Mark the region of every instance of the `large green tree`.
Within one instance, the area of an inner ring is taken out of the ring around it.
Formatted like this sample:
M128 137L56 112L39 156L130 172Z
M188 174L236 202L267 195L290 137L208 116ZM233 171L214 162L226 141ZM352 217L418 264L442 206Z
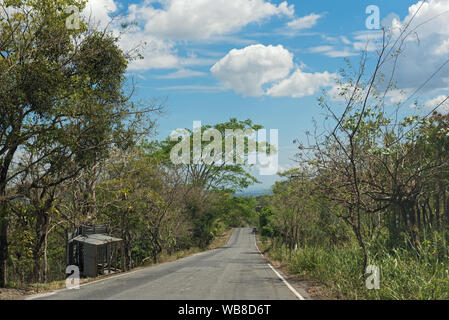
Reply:
M245 135L245 133L254 133L263 127L255 124L249 119L240 121L233 117L228 121L212 125L204 125L200 128L192 130L188 129L184 131L188 135L186 139L180 140L190 140L187 147L190 152L190 162L181 164L173 164L170 157L173 149L181 142L174 139L168 138L166 140L155 142L146 146L155 158L159 159L161 164L176 168L183 172L186 182L194 186L202 188L206 190L216 190L233 192L243 190L254 183L258 183L258 180L250 174L249 170L252 166L246 159L251 142L259 152L268 152L270 147L259 143L249 135ZM195 135L197 132L202 142L200 151L203 157L195 162ZM204 155L209 153L211 156L211 162L204 161ZM234 138L238 139L243 136L243 143L240 147ZM233 137L228 132L232 131L237 134ZM242 148L244 155L239 151L239 147ZM219 146L215 150L212 145ZM229 158L233 161L224 161ZM212 129L216 134L211 133ZM228 147L225 144L230 143ZM241 158L239 163L239 154Z
M135 123L150 110L142 109L136 113L124 88L124 76L130 56L122 51L117 44L118 38L103 30L90 29L82 20L78 29L66 28L66 21L69 16L65 11L68 6L75 5L82 9L86 1L70 0L16 0L0 2L0 287L5 286L7 279L8 237L8 222L11 212L10 204L13 199L23 196L24 190L52 188L78 174L82 169L90 166L108 155L108 146L114 144L120 147L126 146L125 140L136 133ZM41 235L45 234L47 217L45 213L39 220L44 226Z

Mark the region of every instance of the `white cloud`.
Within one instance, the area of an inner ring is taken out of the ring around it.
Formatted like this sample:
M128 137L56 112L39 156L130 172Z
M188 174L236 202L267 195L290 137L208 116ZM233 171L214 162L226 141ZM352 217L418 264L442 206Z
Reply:
M362 41L357 41L359 42L354 42L353 45L354 50L359 51L365 51L363 50L370 51L374 51L378 48L377 44L371 41L364 42Z
M334 50L334 47L332 46L315 46L317 47L312 47L308 49L309 52L314 53L319 53L328 52Z
M322 45L314 47L309 48L309 52L314 53L320 53L328 57L335 58L349 57L354 56L358 56L362 50L372 51L377 50L379 42L382 38L382 32L377 30L373 31L362 31L356 32L352 35L351 40L346 36L332 37L326 36L322 36L323 39L327 41L330 45Z
M389 90L386 95L389 99L389 103L392 104L397 105L402 104L408 100L413 90L409 88L405 89L401 89L403 90L397 89Z
M112 20L110 15L115 13L118 8L114 0L89 0L86 5L85 9L83 10L82 15L88 19L89 19L92 24L100 26L101 28L105 28Z
M363 100L367 92L365 88L359 87L361 86L356 87L353 83L344 82L342 83L336 83L331 89L327 91L328 96L332 101L339 102L343 102L345 105L351 98L357 101Z
M355 32L353 38L358 41L364 42L371 41L377 41L381 40L383 36L383 32L378 30L373 30L369 31L363 31Z
M161 39L136 27L130 32L123 34L120 40L120 45L123 50L128 51L134 51L137 47L139 52L145 59L136 60L132 61L127 69L134 71L144 71L152 69L175 69L184 70L188 67L197 66L211 65L216 62L216 59L199 57L195 54L188 54L185 56L179 56L177 48L177 43L171 40ZM179 73L178 76L182 75L186 76L187 72L181 71L183 74ZM190 75L194 76L199 75L191 72Z
M273 16L293 16L294 12L294 5L288 5L285 1L277 5L264 0L188 0L162 0L158 1L147 1L138 5L134 4L129 6L129 19L145 22L145 31L151 33L156 34L160 37L172 39L204 39L216 35L221 35L233 33L238 31L245 26L251 23L258 22Z
M208 66L212 65L216 62L216 58L205 58L199 57L195 55L189 55L186 57L184 57L180 59L180 65L184 67L189 66Z
M174 42L162 40L154 36L150 35L139 30L124 34L120 40L120 45L123 50L128 51L134 50L137 46L140 53L145 58L132 61L128 68L129 70L138 71L142 71L152 69L159 69L178 68L180 65L180 58L177 56Z
M283 80L276 84L271 88L267 91L267 95L278 97L283 96L287 96L295 98L298 98L306 96L311 96L317 93L320 88L323 87L333 86L336 75L328 72L318 73L308 73L304 72L298 68L289 78Z
M419 1L415 4L409 7L409 13L405 19L401 23L403 26L404 22L409 22L414 15L415 17L411 25L412 28L421 25L417 31L421 37L427 37L435 34L439 34L445 36L449 35L448 15L449 13L449 2L446 0L430 0L426 1Z
M449 113L449 101L445 99L449 96L445 95L440 95L432 99L427 100L424 104L424 107L431 110L437 108L436 110L444 114ZM440 104L444 101L446 101L442 104ZM438 108L436 107L439 106Z
M329 98L333 101L343 102L350 98L350 94L349 91L351 87L349 86L351 85L344 83L346 84L341 85L337 85L333 86L330 90L327 91Z
M138 47L140 52L146 58L142 60L135 60L130 63L128 70L133 71L142 71L152 69L177 68L181 63L176 54L175 43L171 41L163 40L142 30L138 27L134 27L121 36L119 44L122 49L126 52L134 51ZM118 8L117 1L111 0L89 0L82 14L92 25L102 28L108 27L115 35L119 34L121 30L120 23L129 19L129 17L120 17L115 20L111 19L113 15L116 15Z
M175 90L191 92L211 92L215 93L216 92L220 92L225 90L226 89L221 86L217 86L197 85L181 85L177 86L173 86L157 88L158 90L165 91L171 91Z
M298 65L293 73L290 73L294 67L293 56L294 55L280 45L276 46L266 46L260 44L249 46L241 50L235 49L231 50L226 56L214 65L211 69L212 74L224 84L226 88L230 89L247 96L259 96L266 95L276 97L286 96L296 98L314 95L322 87L333 85L335 74L331 74L327 72L319 73L309 73L302 71Z
M223 39L252 23L260 23L274 16L289 17L294 17L294 6L289 4L285 1L277 5L265 0L160 0L144 0L137 4L130 4L124 14L113 21L112 16L118 13L118 0L89 0L83 14L86 18L91 18L91 23L104 28L108 25L117 36L122 22L137 22L139 26L133 27L131 31L123 35L120 42L121 47L126 51L133 51L137 46L145 59L132 61L128 70L137 71L145 71L151 69L169 69L174 68L182 70L192 66L211 65L217 60L193 56L180 56L177 50L181 40L209 40ZM182 73L171 75L176 77L187 75L187 73ZM194 77L199 74L189 73Z
M380 45L383 36L383 32L378 30L372 30L370 31L366 31L356 32L353 37L354 41L352 44L354 50L357 51L375 51Z
M309 48L308 51L312 53L320 53L326 56L333 58L337 58L353 56L358 55L358 53L351 51L351 48L346 47L342 49L337 49L333 46L323 45L325 46L318 46Z
M340 39L344 44L349 45L351 44L351 42L347 37L343 36L341 36Z
M323 53L327 56L333 58L339 58L353 56L359 55L356 53L351 51L351 49L347 48L342 49L344 50L332 50L324 52Z
M406 97L398 93L401 89L409 92L426 84L417 95L426 94L430 92L449 88L449 64L439 70L449 57L449 26L447 22L449 18L449 0L429 0L427 1L418 1L409 7L409 13L402 21L398 15L391 13L382 20L382 25L391 32L393 38L389 44L400 43L395 41L405 27L410 23L408 30L409 36L402 47L400 57L395 65L395 59L389 59L382 67L382 72L388 80L394 70L394 81L398 89L388 95L391 103L397 103ZM359 55L360 51L366 50L372 53L380 48L384 32L377 30L365 31L353 33L351 40L340 37L341 43L337 44L335 39L326 39L332 43L333 49L325 50L326 46L322 46L310 49L330 57L343 57Z
M415 16L408 30L414 30L406 42L395 70L395 76L398 88L418 88L438 70L448 58L449 48L449 25L447 22L449 18L449 1L445 0L429 0L425 2L421 1L409 7L409 13L403 20L393 19L390 25L391 30L396 37L403 27ZM424 87L420 94L449 87L449 67L447 64L446 67L440 70ZM394 69L392 63L387 64L384 73Z
M318 20L323 16L321 15L312 13L312 14L299 18L296 19L287 23L287 26L292 29L298 30L307 29L311 28L316 25Z
M386 105L399 105L404 103L410 99L411 94L414 90L410 88L405 89L392 89L388 90L386 94L383 92L371 92L376 94L381 98L385 94L385 97L384 101ZM351 98L354 92L355 88L354 84L346 82L344 83L337 84L331 88L328 92L329 98L337 102L348 102ZM367 93L367 87L363 88L359 87L356 93L356 100L363 99Z
M176 71L168 74L166 75L156 76L156 78L163 79L179 79L184 78L197 77L204 76L207 74L206 73L198 71L196 71L188 69L180 69Z
M384 18L383 18L381 22L381 26L388 28L392 26L392 25L396 25L399 20L400 22L400 18L397 14L393 13L391 13Z
M243 49L233 49L223 58L214 65L211 69L212 74L223 83L226 87L244 95L251 96L260 96L264 94L263 85L285 78L293 67L293 55L281 45L275 46L270 45L266 46L259 44L249 46Z
M434 49L434 54L437 55L445 55L449 53L449 38L445 40Z

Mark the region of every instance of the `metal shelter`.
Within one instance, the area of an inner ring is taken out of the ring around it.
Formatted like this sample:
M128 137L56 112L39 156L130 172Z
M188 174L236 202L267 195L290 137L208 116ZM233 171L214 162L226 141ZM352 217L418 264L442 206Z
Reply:
M109 227L105 225L99 225L95 226L79 226L73 233L69 233L67 239L67 265L74 265L78 266L81 276L88 277L95 277L101 274L108 274L119 271L119 253L122 249L122 239L113 237L109 235Z

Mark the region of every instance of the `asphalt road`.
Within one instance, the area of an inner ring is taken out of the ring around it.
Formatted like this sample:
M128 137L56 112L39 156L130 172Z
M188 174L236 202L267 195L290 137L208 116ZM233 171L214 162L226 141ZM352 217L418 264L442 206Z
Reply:
M68 300L207 300L296 300L300 299L294 292L299 293L302 289L290 287L272 269L261 255L255 244L255 237L250 228L235 229L226 246L210 251L198 254L172 262L165 263L91 283L83 285L77 290L62 290L54 292L49 295L39 297L39 299Z

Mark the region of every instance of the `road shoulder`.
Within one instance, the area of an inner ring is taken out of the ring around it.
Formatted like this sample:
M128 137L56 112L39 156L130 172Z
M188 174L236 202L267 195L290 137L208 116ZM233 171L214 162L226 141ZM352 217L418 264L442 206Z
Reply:
M291 285L303 296L305 300L335 300L336 298L332 296L332 293L322 284L316 281L291 273L288 269L286 265L279 261L272 259L267 253L261 252L264 259L276 269L287 282ZM256 236L257 247L261 249L263 247L260 241L259 237Z

